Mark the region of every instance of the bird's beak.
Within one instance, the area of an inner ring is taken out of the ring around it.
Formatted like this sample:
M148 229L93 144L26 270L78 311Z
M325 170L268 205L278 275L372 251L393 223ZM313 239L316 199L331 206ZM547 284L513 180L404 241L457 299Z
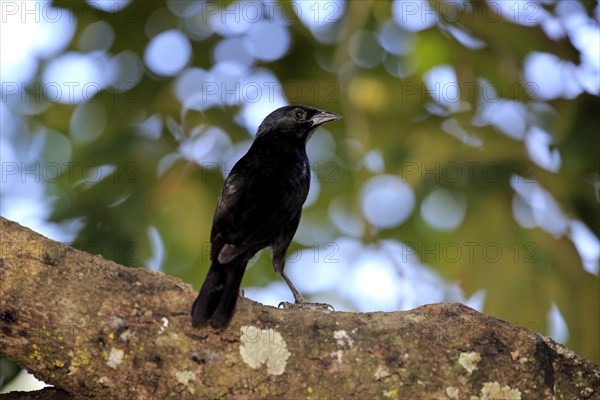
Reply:
M331 121L337 120L343 118L340 115L324 111L320 111L310 119L313 123L313 127L316 127Z

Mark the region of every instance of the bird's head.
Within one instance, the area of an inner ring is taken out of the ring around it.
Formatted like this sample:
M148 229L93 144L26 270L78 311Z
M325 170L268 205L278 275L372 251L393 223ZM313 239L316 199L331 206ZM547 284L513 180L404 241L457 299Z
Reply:
M284 106L272 112L264 119L259 127L256 137L257 139L271 137L285 140L298 141L305 144L310 138L313 132L320 126L326 123L342 118L341 116L336 114L301 105L294 106Z

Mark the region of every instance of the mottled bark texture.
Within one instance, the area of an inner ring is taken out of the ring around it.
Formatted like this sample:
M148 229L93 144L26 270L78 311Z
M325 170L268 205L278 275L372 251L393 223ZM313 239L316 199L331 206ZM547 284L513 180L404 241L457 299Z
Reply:
M189 311L197 292L179 279L141 269L130 269L49 239L2 218L0 266L0 355L11 358L41 379L74 396L128 399L189 399L227 397L239 399L275 398L316 399L356 398L367 399L600 399L600 367L543 336L482 314L460 304L433 304L405 312L383 313L351 313L309 310L285 310L261 305L242 298L232 324L224 331L191 328ZM65 398L63 392L46 390L47 397L40 391L37 398Z

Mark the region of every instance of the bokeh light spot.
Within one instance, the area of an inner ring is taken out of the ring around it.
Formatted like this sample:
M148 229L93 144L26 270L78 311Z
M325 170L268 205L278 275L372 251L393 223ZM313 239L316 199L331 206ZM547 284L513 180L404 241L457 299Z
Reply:
M68 52L50 61L43 73L43 94L50 101L65 103L77 103L85 101L90 101L101 90L106 86L106 67L108 60L105 54L96 52L84 54L85 53Z
M274 23L261 22L263 23L254 24L247 34L245 40L246 47L252 56L263 61L273 61L279 59L289 50L291 40L287 27Z
M74 141L78 143L88 143L98 139L106 127L107 121L107 113L102 103L83 103L76 108L72 115L69 126L69 132Z
M363 187L361 197L362 199L361 204L363 213L369 222L375 226L381 228L388 228L396 226L406 220L412 212L415 204L415 198L412 189L399 178L391 175L382 175L370 179Z
M440 188L433 191L425 198L421 204L421 214L423 219L432 227L441 230L453 230L460 226L465 216L467 208L467 204L465 196L461 193L453 192Z
M414 32L423 30L432 27L436 22L439 17L436 12L426 0L416 1L395 0L392 5L392 14L397 24L406 30Z
M191 46L187 37L181 31L175 30L171 30L159 34L153 38L146 48L144 59L147 66L155 73L159 75L168 76L176 75L187 65L191 57Z

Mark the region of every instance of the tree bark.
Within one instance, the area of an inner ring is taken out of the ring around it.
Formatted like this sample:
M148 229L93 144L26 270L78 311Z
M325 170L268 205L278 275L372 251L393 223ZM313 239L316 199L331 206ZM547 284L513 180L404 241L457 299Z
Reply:
M223 331L191 328L189 311L197 291L177 278L141 269L128 268L48 239L15 223L1 218L0 291L0 355L13 359L40 379L67 392L44 389L37 398L91 397L128 399L203 398L229 397L238 399L289 398L488 399L600 399L600 367L546 337L480 313L460 304L434 304L404 312L382 313L353 313L310 310L284 310L262 305L247 299L240 299L232 324Z

